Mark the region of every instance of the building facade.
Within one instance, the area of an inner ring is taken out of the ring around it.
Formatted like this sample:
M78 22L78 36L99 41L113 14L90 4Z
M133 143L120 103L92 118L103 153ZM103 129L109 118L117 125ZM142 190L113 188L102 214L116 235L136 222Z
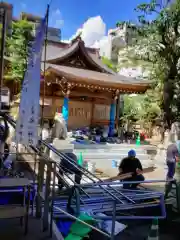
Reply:
M109 133L114 129L117 122L117 100L120 94L129 93L144 93L149 86L149 84L138 79L128 78L124 76L117 74L103 64L100 58L99 53L96 49L88 48L84 46L84 43L79 36L69 44L61 43L48 42L47 49L46 70L45 68L46 74L41 82L41 106L44 102L44 108L43 117L50 119L54 118L56 111L62 112L69 128L69 129L73 129L95 125L109 126ZM42 64L42 74L44 71L44 64Z
M41 19L41 17L32 15L32 14L24 12L21 13L19 18L14 18L13 15L13 5L6 2L0 2L0 23L2 23L3 19L3 12L2 10L6 9L6 29L7 33L11 34L11 27L12 21L17 21L23 19L25 19L33 23L34 23L34 29L35 29L37 24L38 24ZM61 30L57 28L52 27L48 27L48 30L47 39L51 41L57 42L61 41Z
M61 40L61 30L57 28L52 27L48 27L47 36L47 40L56 42L60 42ZM41 17L32 15L32 14L27 13L23 12L22 14L21 12L20 19L25 19L34 24L34 28L35 30L37 25L41 19Z
M57 28L52 27L48 27L47 39L50 41L58 42L61 41L61 30Z
M118 63L119 53L119 51L128 45L131 45L133 42L137 34L136 33L136 29L135 25L131 24L128 24L125 22L121 24L114 29L110 29L108 32L108 40L105 50L104 48L104 53L101 54L103 55L114 62L115 64Z

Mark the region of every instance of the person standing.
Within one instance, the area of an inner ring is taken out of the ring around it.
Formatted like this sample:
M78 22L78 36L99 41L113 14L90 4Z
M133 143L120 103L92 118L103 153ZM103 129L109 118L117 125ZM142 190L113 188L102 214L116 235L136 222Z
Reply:
M167 182L165 188L165 198L167 198L172 188L172 182L174 179L175 172L176 166L176 162L177 162L179 158L179 154L177 144L171 141L168 146L167 149L166 158L166 162L168 169L166 178Z
M169 180L173 180L175 173L176 163L178 160L179 156L178 149L176 143L170 142L170 143L167 148L166 159L166 163L168 168L167 175L166 179Z
M78 165L78 160L76 156L73 152L66 152L65 154L64 152L64 157L61 159L59 167L59 172L62 178L64 175L64 173L69 174L75 174L75 182L76 184L80 184L82 177L82 172L79 170ZM63 182L61 178L59 178L58 182L59 190L63 190L62 189L64 186Z
M3 165L4 158L5 144L7 139L9 135L9 127L6 119L2 119L4 120L4 124L3 125L1 121L0 128L0 163L1 161L0 165L2 166L0 166L2 169ZM6 153L7 155L7 152Z

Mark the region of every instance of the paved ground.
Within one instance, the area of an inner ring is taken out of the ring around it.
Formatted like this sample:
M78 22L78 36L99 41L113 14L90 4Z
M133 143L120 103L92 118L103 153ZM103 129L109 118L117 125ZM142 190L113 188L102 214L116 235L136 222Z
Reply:
M19 219L15 219L7 220L0 221L0 239L9 240L41 240L50 239L49 236L48 232L43 233L41 225L41 220L40 220L30 217L29 222L29 230L27 235L25 236L23 231L23 227L20 226L20 224ZM52 239L53 240L57 240L57 239L54 235Z

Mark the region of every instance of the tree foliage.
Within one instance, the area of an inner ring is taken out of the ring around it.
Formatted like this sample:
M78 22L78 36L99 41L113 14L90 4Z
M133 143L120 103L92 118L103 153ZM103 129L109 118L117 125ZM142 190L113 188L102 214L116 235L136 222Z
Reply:
M177 0L173 3L167 7L165 7L160 4L155 0L153 0L148 4L145 3L138 6L136 10L140 12L139 21L140 25L139 30L139 39L138 43L140 56L142 56L142 48L144 53L144 59L150 61L155 67L156 65L155 72L159 78L157 83L162 89L162 103L161 107L163 111L163 119L165 124L170 128L173 121L177 118L177 114L180 109L180 105L178 104L177 97L180 88L179 75L180 41L180 33L179 29L180 23L180 0ZM153 21L149 21L149 16L155 15L156 17Z
M19 20L21 21L13 22L12 25L12 36L7 38L7 46L6 59L8 60L9 64L8 72L5 78L8 79L22 82L27 65L27 61L29 54L30 47L33 39L33 32L34 28L33 24L26 20Z
M145 94L141 95L126 95L124 99L124 114L123 119L129 121L133 119L133 121L139 121L147 126L147 123L151 125L155 122L156 119L160 117L161 113L161 109L160 108L162 100L162 88L161 73L160 69L158 69L157 65L153 63L144 57L144 53L140 52L138 43L131 46L127 46L123 49L120 50L119 55L119 61L118 68L123 75L122 71L126 70L127 73L132 73L131 77L136 77L143 80L147 80L151 83L152 89L149 89Z
M123 121L128 122L134 122L140 119L140 114L142 106L141 105L142 96L138 95L124 95L124 104L123 115L122 117Z
M125 95L124 98L124 111L122 119L127 122L134 122L139 121L144 124L153 124L155 120L159 117L161 111L158 105L155 101L151 101L152 96L152 92L148 92L147 94L143 95Z
M117 66L115 64L114 65L112 61L105 57L102 57L102 62L108 67L115 72L117 72Z
M142 70L149 73L145 77L149 80L151 80L152 89L147 92L141 103L144 109L144 114L142 115L138 113L140 118L146 121L153 121L153 118L161 116L166 126L171 127L172 122L180 118L180 83L179 79L180 39L180 0L172 1L166 1L152 0L149 4L145 3L138 6L136 10L139 14L139 24L136 29L137 33L135 40L132 46L127 46L126 49L121 51L121 56L120 67L124 66L129 67L136 67L141 66Z

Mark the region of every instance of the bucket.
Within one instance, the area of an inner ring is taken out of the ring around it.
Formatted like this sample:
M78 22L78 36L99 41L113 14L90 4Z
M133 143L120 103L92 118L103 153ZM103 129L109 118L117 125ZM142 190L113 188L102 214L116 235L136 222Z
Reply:
M95 139L96 137L96 142L99 143L100 143L101 137L102 136L96 136Z
M117 168L117 161L116 160L112 160L112 168Z
M95 169L96 163L88 162L88 171L94 174L95 173Z

